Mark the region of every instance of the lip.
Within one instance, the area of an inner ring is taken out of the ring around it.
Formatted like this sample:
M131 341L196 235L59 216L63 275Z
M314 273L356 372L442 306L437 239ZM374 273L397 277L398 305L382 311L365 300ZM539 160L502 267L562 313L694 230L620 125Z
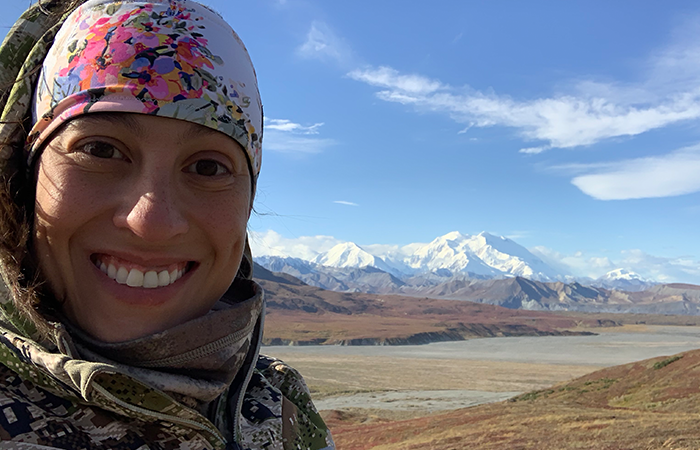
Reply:
M183 270L186 272L196 265L194 261L183 259L164 264L162 259L159 264L152 263L150 264L140 264L131 260L120 258L111 254L99 253L95 253L90 256L90 259L94 265L99 266L98 261L107 264L113 263L116 267L124 267L128 270L132 269L136 269L144 273L150 271L160 272L164 270L171 272L174 270Z
M183 256L166 256L143 253L140 254L106 250L98 250L90 253L89 258L94 262L95 257L102 256L113 257L130 266L143 268L147 269L157 267L164 267L184 262L196 264L197 260Z
M160 257L143 257L105 251L91 253L88 258L88 263L92 267L92 271L98 282L98 288L117 301L135 306L157 306L162 305L173 299L184 289L199 266L198 262L182 258ZM134 287L119 283L111 278L95 265L96 257L112 257L124 262L131 268L137 268L141 270L185 264L187 268L182 276L170 285L154 288Z

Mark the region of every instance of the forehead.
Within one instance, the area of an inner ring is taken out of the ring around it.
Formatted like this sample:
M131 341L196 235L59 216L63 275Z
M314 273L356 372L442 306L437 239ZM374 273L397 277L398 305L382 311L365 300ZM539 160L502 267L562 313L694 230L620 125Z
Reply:
M127 113L93 113L76 117L67 122L64 129L89 133L92 129L101 129L105 127L129 130L129 133L140 137L144 137L165 127L176 130L176 137L183 138L199 138L207 136L229 140L238 144L235 140L220 132L202 125L187 121L143 114Z

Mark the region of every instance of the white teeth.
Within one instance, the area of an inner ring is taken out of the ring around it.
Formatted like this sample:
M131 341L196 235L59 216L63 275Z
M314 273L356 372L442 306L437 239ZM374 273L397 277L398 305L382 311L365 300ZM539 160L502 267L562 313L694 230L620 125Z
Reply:
M159 273L158 274L158 286L162 287L170 284L170 276L167 270L164 270Z
M115 280L120 284L126 284L129 273L126 268L122 267L119 267L118 271L117 271Z
M115 279L116 279L117 270L115 266L114 265L110 263L108 267L107 273L110 278Z
M110 278L114 279L118 284L125 284L132 287L154 288L167 286L173 283L182 277L186 271L185 269L174 269L170 272L163 270L159 272L151 270L144 273L137 269L133 268L130 270L122 266L117 267L112 262L108 265L98 259L94 264Z
M144 276L143 272L137 269L131 269L126 280L126 284L131 287L143 287Z
M143 287L146 288L154 288L158 287L159 283L158 273L155 271L149 271L144 274L143 283Z

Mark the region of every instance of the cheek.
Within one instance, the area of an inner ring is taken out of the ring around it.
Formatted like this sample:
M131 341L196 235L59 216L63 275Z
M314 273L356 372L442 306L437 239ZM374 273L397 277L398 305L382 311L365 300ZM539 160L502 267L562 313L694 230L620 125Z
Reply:
M235 265L235 271L240 260L245 240L250 209L250 195L233 196L229 195L217 200L213 200L202 212L200 217L213 241L217 256L224 265L230 266Z
M42 159L37 174L36 198L35 203L35 217L38 223L56 224L67 223L80 220L80 216L91 209L96 193L95 186L90 186L76 174L76 170L65 164L57 164L48 154L46 160Z
M78 211L71 203L72 196L65 190L64 175L59 167L53 166L42 160L37 173L37 180L34 219L34 252L43 273L58 298L65 297L66 270L69 266L70 257L68 243Z
M80 236L80 230L98 214L96 207L100 198L104 196L104 188L89 182L75 167L61 162L48 150L40 160L37 177L34 218L34 251L43 272L57 295L63 293L62 286L72 286L71 242Z

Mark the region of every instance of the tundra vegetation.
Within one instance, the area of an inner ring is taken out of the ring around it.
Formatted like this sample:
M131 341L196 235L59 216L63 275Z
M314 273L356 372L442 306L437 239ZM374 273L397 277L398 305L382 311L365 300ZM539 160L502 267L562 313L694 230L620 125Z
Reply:
M700 350L607 368L583 364L546 364L440 359L425 360L393 357L333 356L289 351L276 346L275 353L303 372L316 400L330 397L403 391L476 390L496 392L525 392L508 400L445 412L422 409L381 409L365 403L352 408L322 411L341 450L380 449L558 449L693 449L700 448L700 432L697 421L700 386L695 381L700 370ZM697 316L663 316L659 315L526 311L461 301L326 291L274 273L277 278L260 279L269 297L265 331L267 344L303 345L322 344L362 345L417 344L434 341L506 336L554 336L621 331L643 333L659 325L700 326Z

